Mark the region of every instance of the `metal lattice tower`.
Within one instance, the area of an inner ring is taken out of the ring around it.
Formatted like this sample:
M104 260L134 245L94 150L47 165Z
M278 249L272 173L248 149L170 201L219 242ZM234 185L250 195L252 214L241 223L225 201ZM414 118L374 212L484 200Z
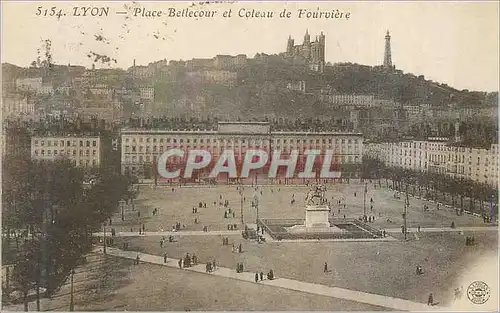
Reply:
M387 31L385 38L385 44L384 61L383 66L386 68L391 68L393 67L392 63L391 50L391 46L390 41L391 37L388 30Z

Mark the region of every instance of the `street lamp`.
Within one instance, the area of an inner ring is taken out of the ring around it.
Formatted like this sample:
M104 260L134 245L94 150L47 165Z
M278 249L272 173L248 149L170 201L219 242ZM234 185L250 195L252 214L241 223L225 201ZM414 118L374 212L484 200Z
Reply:
M260 191L259 187L256 187L255 189L255 193L253 198L254 206L256 209L256 226L258 230L259 216L259 201L260 197L259 193ZM257 235L257 241L260 241L260 236Z
M106 253L106 234L105 221L103 224L103 234L104 246L103 251L105 255Z
M243 187L241 184L239 189L240 199L240 208L241 222L242 226L244 224L243 201Z
M70 296L70 311L74 311L74 287L73 283L74 277L75 272L74 269L72 269L71 274L71 279Z
M363 211L364 215L363 218L365 219L367 218L366 205L366 201L367 187L367 183L365 183L363 194L364 195L363 198Z
M407 210L409 205L408 190L408 186L406 183L406 197L404 201L405 201L403 217L404 221L404 236L406 242L407 240Z
M124 221L124 206L125 202L122 198L120 201L121 211L121 220Z

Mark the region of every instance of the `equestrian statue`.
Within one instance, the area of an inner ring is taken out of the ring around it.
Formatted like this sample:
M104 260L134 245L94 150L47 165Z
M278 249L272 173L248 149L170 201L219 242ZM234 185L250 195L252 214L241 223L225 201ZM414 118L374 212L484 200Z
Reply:
M322 205L326 203L327 202L326 195L326 186L325 186L321 184L316 184L318 185L313 186L309 192L307 194L305 201L306 205Z

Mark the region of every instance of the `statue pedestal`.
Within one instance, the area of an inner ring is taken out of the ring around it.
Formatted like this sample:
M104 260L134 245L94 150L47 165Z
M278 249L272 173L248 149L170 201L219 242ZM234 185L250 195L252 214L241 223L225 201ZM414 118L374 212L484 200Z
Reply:
M330 210L327 206L321 205L306 205L306 211L305 228L330 228L330 224L328 219Z
M304 224L300 225L295 225L291 227L286 228L287 231L293 233L342 233L345 231L335 226L331 226L329 222L329 217L330 209L325 205L306 205L306 218Z

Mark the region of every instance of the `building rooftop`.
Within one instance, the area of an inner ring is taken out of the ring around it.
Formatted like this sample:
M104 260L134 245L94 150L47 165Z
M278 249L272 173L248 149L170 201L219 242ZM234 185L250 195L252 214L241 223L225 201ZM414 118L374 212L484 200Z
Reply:
M332 136L340 136L344 135L355 136L363 136L363 133L345 132L322 132L300 131L271 131L268 133L255 132L251 132L245 133L246 132L236 131L222 132L214 130L185 130L163 129L150 129L128 128L121 128L121 134L194 134L198 134L202 135L211 134L222 134L229 135L227 134L238 135L263 135L267 134L274 135L289 135L291 136L296 135L307 136L311 135Z

